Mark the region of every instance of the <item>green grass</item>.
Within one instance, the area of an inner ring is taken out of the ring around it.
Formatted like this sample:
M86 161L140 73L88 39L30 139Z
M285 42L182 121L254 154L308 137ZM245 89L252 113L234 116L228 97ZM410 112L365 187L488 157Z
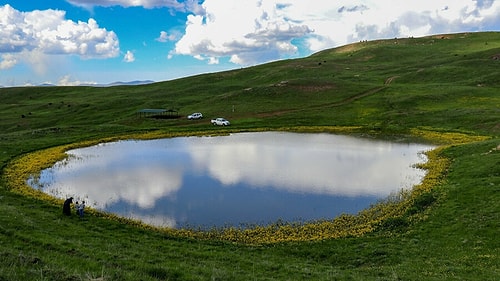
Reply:
M304 59L287 60L231 71L202 75L148 85L110 88L75 87L0 88L0 166L3 172L0 187L0 280L499 280L499 273L500 151L495 149L500 143L500 62L490 58L500 52L500 33L490 32L363 42L320 52ZM461 133L473 136L488 136L489 140L447 147L442 154L451 160L444 181L417 199L410 211L425 219L415 220L399 217L386 220L375 232L359 237L263 245L244 245L214 240L197 240L173 236L97 216L87 216L85 220L63 217L60 205L16 194L4 179L4 169L10 161L27 153L54 146L87 140L152 131L168 133L216 132L207 119L220 116L229 118L235 131L262 129L268 130L301 126L361 126L355 133L393 139L416 139L411 130L422 128L439 133ZM204 120L140 118L136 112L143 108L177 109L182 116L200 111L206 116Z

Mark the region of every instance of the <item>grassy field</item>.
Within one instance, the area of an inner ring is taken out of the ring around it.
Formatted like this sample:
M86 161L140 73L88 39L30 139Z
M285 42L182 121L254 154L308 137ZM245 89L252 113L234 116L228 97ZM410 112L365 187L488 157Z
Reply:
M500 280L500 244L500 61L493 58L500 53L500 32L456 34L362 42L324 51L302 59L287 60L231 71L202 75L148 85L101 88L85 87L28 87L0 89L0 165L2 176L0 184L0 280L368 280ZM60 204L19 193L15 181L7 175L11 163L33 152L68 144L142 134L149 136L224 133L221 129L210 126L209 119L220 116L230 119L232 132L256 130L296 130L340 132L399 141L431 141L442 146L438 156L446 162L430 189L416 197L408 210L397 216L384 219L370 232L341 238L272 243L238 243L223 239L197 239L151 229L96 214L83 219L63 217ZM136 111L146 108L162 108L175 110L184 118L170 119L140 117ZM202 111L206 119L189 122L184 116Z

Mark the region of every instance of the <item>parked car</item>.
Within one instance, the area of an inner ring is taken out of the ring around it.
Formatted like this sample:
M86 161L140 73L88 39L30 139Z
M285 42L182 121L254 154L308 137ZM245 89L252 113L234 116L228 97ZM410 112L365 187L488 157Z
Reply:
M191 120L195 119L199 119L203 118L203 117L202 113L196 112L198 113L193 113L187 116L187 119Z
M217 119L212 119L211 122L213 125L224 126L229 126L230 124L231 123L227 120L223 118L215 118Z

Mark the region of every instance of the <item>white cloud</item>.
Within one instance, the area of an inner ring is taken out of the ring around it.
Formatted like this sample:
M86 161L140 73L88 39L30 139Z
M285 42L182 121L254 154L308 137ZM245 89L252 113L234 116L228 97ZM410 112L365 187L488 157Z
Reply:
M94 19L89 19L88 22L65 20L65 11L55 10L37 10L30 12L21 12L8 5L0 6L0 53L4 53L2 63L11 67L14 61L12 56L6 58L6 54L19 54L23 53L27 60L37 62L41 57L49 55L77 55L84 59L97 58L107 58L116 57L119 53L119 44L118 39L115 33L99 27L97 23ZM36 66L42 68L44 66Z
M242 65L263 62L296 54L299 44L307 46L309 53L361 40L368 40L384 38L419 36L442 33L487 29L500 23L500 1L443 0L425 1L359 0L322 1L282 0L256 0L228 1L205 0L199 10L192 12L187 18L184 36L179 40L170 55L189 55L212 63L223 57L229 57L231 62Z
M66 75L62 77L61 77L56 85L61 86L70 86L89 85L94 85L98 83L91 81L83 81L73 80L71 76L70 75Z
M10 54L4 54L1 56L0 65L0 70L9 69L16 65L17 64L17 60L14 55Z
M113 6L134 7L141 6L149 9L153 8L166 7L172 8L178 10L184 10L187 5L194 5L196 2L192 0L190 1L185 1L188 3L180 3L175 0L111 0L113 1L107 0L66 0L73 5L88 8L95 6L109 7Z
M169 34L165 31L161 31L159 37L155 39L156 41L161 42L174 41L176 38L177 37L173 34Z
M282 8L273 1L266 0L258 1L228 1L206 0L203 4L203 14L188 15L185 35L178 41L173 54L189 55L201 57L213 62L215 58L229 56L232 62L240 64L249 64L257 62L263 58L267 60L279 59L284 54L294 54L299 49L291 43L292 39L301 37L313 31L307 26L288 19Z
M133 62L135 61L135 57L133 52L131 51L127 51L125 55L124 56L123 61L128 63Z

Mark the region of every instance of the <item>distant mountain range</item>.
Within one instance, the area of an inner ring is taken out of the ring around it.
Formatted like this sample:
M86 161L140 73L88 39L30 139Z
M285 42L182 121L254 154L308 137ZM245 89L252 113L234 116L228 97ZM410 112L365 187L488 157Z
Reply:
M82 86L103 87L122 86L126 86L143 85L148 84L155 83L155 81L149 80L137 80L133 81L125 82L119 81L107 84L95 84L83 83L75 86ZM34 85L30 85L33 86L48 87L59 86L54 84L48 83L41 83L43 84ZM5 87L5 86L0 85L0 88Z

